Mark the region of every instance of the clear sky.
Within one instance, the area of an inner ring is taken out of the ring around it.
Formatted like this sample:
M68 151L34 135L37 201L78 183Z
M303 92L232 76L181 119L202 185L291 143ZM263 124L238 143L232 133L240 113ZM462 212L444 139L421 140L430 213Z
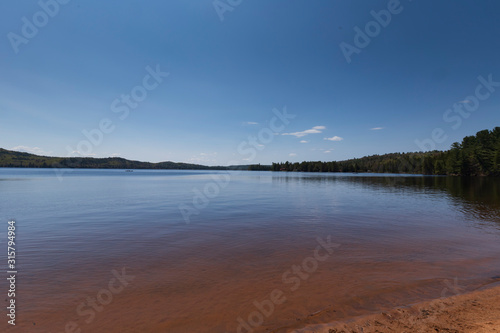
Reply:
M466 1L404 0L400 1L308 0L122 0L118 1L74 0L11 1L0 2L0 147L56 156L118 156L130 159L156 162L165 160L215 165L313 160L340 160L374 154L448 148L464 136L500 125L500 82L500 13L500 2L493 0ZM293 118L269 139L273 108L283 112L284 107ZM91 132L91 139L86 138L82 131ZM426 142L421 148L415 140Z

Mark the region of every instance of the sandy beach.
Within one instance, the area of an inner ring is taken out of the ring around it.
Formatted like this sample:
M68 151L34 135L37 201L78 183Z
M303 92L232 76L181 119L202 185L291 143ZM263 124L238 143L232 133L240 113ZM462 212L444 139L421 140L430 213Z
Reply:
M294 331L298 333L354 333L409 332L446 332L453 333L472 332L477 333L500 332L500 284L495 282L494 286L468 293L420 303L407 307L400 307L386 312L354 318L346 321L310 326L306 328Z

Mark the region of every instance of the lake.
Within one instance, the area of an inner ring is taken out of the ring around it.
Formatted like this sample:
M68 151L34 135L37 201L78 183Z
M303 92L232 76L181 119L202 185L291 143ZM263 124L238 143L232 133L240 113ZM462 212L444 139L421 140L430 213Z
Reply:
M5 331L49 332L293 332L312 324L339 320L417 302L471 291L498 281L500 276L500 178L427 177L415 175L153 170L64 170L58 174L52 169L5 169L0 169L0 208L2 223L0 243L6 247L8 220L16 220L17 282L16 299L17 325ZM2 279L1 290L8 291L6 280ZM0 266L6 276L6 259Z

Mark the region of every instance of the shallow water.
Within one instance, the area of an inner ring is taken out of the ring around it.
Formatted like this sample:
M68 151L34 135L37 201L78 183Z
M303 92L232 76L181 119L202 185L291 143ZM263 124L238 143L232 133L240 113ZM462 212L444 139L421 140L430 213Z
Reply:
M29 332L264 332L287 332L312 324L347 318L414 302L466 292L496 281L500 273L500 179L408 176L397 175L138 170L66 170L60 179L51 169L0 169L0 212L4 227L0 231L1 242L5 244L8 219L16 219L18 263L17 326L6 330ZM131 278L122 283L115 277L123 273ZM0 270L6 271L6 260L2 260ZM8 290L3 278L0 289ZM329 242L336 246L318 247Z

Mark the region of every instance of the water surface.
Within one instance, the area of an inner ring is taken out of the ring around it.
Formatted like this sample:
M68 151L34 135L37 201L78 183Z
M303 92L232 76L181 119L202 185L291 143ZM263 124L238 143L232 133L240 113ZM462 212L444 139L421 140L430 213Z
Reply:
M18 230L18 326L7 331L64 332L67 326L77 325L81 332L249 332L289 332L309 324L347 318L428 299L465 292L495 282L500 273L500 180L495 178L464 178L397 175L149 170L67 170L60 179L52 169L6 169L0 169L0 213L5 227L0 231L1 242L5 245L7 220L15 218ZM110 286L118 286L113 270L135 277L118 292L110 293ZM318 252L324 260L315 259L319 239L339 245L329 253L322 247ZM281 303L266 308L274 290L281 291ZM104 303L93 308L87 299L99 297ZM7 271L4 261L0 269Z

